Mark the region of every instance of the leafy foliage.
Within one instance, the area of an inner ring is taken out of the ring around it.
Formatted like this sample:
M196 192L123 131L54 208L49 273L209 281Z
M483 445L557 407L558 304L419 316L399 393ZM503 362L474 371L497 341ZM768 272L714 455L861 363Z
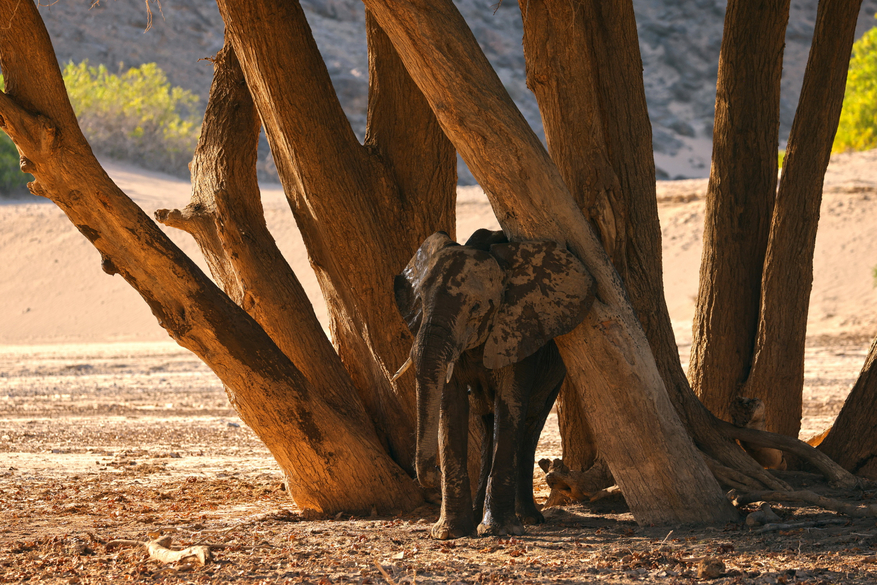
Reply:
M869 31L854 43L847 80L842 112L838 129L833 146L834 152L867 150L877 148L877 26Z
M20 156L14 144L5 132L0 132L0 198L14 196L25 192L26 186L28 182L33 180L33 176L28 174L22 173L20 169ZM5 86L2 74L0 74L0 89L6 88Z
M85 61L79 64L69 63L62 72L70 99L84 134L96 152L118 159L135 161L141 166L185 176L197 141L200 129L197 107L198 97L191 92L178 87L171 87L166 75L155 63L148 63L117 75L110 73L103 64L93 68Z
M200 112L198 108L198 97L190 91L171 86L165 73L154 63L148 63L119 74L111 74L103 64L93 68L85 61L79 64L68 63L63 72L64 81L73 107L82 130L95 152L118 159L136 162L139 166L188 177L188 164L192 157L200 132ZM33 179L19 171L19 156L10 139L4 134L0 140L0 193L18 188ZM4 80L0 74L0 87Z

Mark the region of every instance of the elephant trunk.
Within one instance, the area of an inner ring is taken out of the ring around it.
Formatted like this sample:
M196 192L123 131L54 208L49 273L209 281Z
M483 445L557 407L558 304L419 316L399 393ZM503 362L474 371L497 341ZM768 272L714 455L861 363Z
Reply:
M417 437L415 467L418 481L424 488L433 488L439 485L439 470L438 447L441 404L445 385L450 379L454 363L460 353L451 333L451 327L428 323L421 328L411 352L417 375L416 397L417 401Z

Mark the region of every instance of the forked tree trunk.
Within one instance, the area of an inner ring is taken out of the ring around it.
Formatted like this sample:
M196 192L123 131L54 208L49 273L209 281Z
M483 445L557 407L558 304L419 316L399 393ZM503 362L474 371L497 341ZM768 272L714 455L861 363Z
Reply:
M749 374L758 323L762 270L776 189L780 86L785 31L789 10L789 0L762 2L730 0L727 7L719 64L712 163L706 203L703 251L689 371L692 386L705 405L720 418L730 421L729 406Z
M743 396L762 399L766 406L766 430L797 438L801 423L806 328L813 272L813 259L823 183L842 107L847 74L861 0L820 0L814 34L800 98L789 140L772 220L762 279L760 319L752 369L742 391Z
M504 230L513 238L563 241L583 262L598 282L598 299L587 319L572 333L557 340L572 378L581 377L587 372L601 372L583 389L606 459L639 523L722 522L737 517L683 428L669 400L646 339L615 272L599 240L570 195L554 164L507 94L456 8L448 1L411 0L407 1L366 0L366 4L393 42L407 68L434 110L443 128L485 190Z
M877 407L877 338L871 347L860 375L827 437L823 440L818 449L849 471L873 480L877 480Z
M385 444L393 458L411 472L415 414L413 378L405 375L392 385L388 379L405 360L412 340L393 301L392 281L422 241L435 230L453 231L456 174L453 148L441 132L430 109L375 26L369 25L370 59L370 107L367 145L359 145L338 101L300 5L296 2L221 0L217 3L267 133L278 171L330 311L333 342ZM406 224L405 231L387 228Z
M14 140L22 157L22 167L37 178L31 185L33 193L51 198L100 252L104 271L120 274L141 294L163 326L176 341L199 356L226 383L231 401L243 419L269 447L290 482L293 497L300 506L330 512L411 509L421 501L421 496L405 473L384 453L365 414L355 400L330 404L305 378L258 324L214 285L109 178L94 157L77 124L47 32L33 2L26 0L0 0L0 20L7 24L0 29L0 62L6 82L6 93L0 93L0 124Z

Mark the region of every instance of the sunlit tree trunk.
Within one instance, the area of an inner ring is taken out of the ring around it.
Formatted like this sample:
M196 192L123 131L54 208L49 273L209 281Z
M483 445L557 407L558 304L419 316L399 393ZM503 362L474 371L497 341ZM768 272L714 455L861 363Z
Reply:
M680 417L701 450L725 466L735 469L735 485L777 485L733 441L719 432L712 417L691 390L681 365L663 291L660 225L658 215L651 138L633 9L630 2L607 5L586 1L551 4L536 2L521 4L524 17L524 45L528 68L528 82L538 99L543 116L549 150L583 212L595 223L612 227L619 240L613 263L621 268L629 298L644 329L669 395ZM588 425L582 424L588 407L576 393L566 390L558 409L564 445L564 464L573 469L587 469L596 454L596 442ZM594 206L588 202L604 196L612 206ZM581 383L585 384L597 373L589 373ZM604 226L601 235L611 231Z
M424 239L438 229L453 233L456 174L454 152L416 86L412 83L378 28L370 21L370 101L367 145L359 145L343 112L298 2L219 0L219 7L265 128L279 174L329 309L333 342L393 459L411 470L415 413L412 377L405 376L392 385L388 379L405 360L412 340L394 304L392 281ZM387 229L404 224L406 230Z
M877 338L871 347L860 375L827 437L819 444L819 449L847 470L870 479L877 480L877 408Z
M770 2L751 2L747 0L729 0L727 8L719 64L712 163L706 203L703 251L689 371L691 385L705 405L717 416L729 421L729 406L750 372L759 314L761 277L776 189L780 86L785 31L789 10L789 0Z
M772 220L763 271L760 316L752 370L741 392L744 396L763 399L766 407L766 430L797 438L801 422L806 328L813 272L813 259L823 183L841 111L848 68L861 0L820 0L813 40L798 106L787 148Z
M410 479L384 451L363 408L357 400L345 401L322 395L293 364L258 323L213 284L105 174L82 135L69 102L49 37L32 1L1 0L0 17L8 25L0 30L0 63L5 77L5 92L0 94L0 125L13 138L22 157L22 167L36 177L30 190L55 202L100 252L105 272L119 274L141 294L161 324L176 341L199 356L226 385L232 405L269 448L288 479L292 495L301 507L330 511L405 510L416 506L423 500ZM255 125L252 117L242 125L251 135ZM222 115L214 122L222 124Z

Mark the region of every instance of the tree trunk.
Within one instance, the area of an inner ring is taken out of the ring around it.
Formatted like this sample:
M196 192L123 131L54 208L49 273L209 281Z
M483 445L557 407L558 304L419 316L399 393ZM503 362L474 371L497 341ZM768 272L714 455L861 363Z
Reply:
M798 107L790 135L772 221L762 280L760 320L752 370L742 392L744 396L763 399L766 409L766 430L797 438L801 423L806 329L813 270L813 257L824 179L841 111L850 57L861 0L820 0L814 35Z
M572 333L557 340L568 369L574 379L588 372L601 372L585 388L580 387L592 409L594 423L605 457L639 523L723 522L737 517L674 412L641 327L629 304L620 281L598 239L571 196L550 157L514 105L456 8L448 1L411 0L404 2L366 0L366 4L393 42L409 72L426 97L443 128L485 190L504 230L514 239L544 239L565 243L583 262L598 282L598 299L587 319Z
M827 437L823 440L818 449L852 473L872 479L877 480L877 407L877 338L871 347L860 375Z
M31 191L54 201L100 252L104 271L121 274L141 295L176 342L197 354L227 385L230 399L242 418L269 447L290 482L293 497L302 508L314 508L326 512L412 509L422 500L409 478L383 451L362 409L353 401L330 406L259 326L212 283L107 176L95 158L77 125L49 38L35 5L28 0L0 0L0 17L7 25L0 30L0 62L6 82L6 93L0 93L0 123L20 149L23 169L35 176Z
M524 29L523 43L527 70L527 85L538 101L549 152L579 208L596 230L607 253L620 274L626 274L625 250L627 205L623 198L621 186L608 157L600 90L603 63L598 61L590 42L599 29L595 22L589 27L597 10L590 0L571 3L546 3L538 1L519 0ZM598 451L595 437L585 414L588 410L577 387L587 383L588 374L584 380L573 379L573 372L567 378L558 397L557 412L562 439L564 464L575 469L587 469L595 462Z
M368 140L366 146L359 145L344 115L298 2L219 0L218 5L267 134L282 183L306 245L330 312L333 341L392 457L411 472L415 414L413 378L404 376L392 385L388 379L407 358L411 337L393 302L392 281L422 241L436 230L452 231L456 183L454 152L416 86L412 83L376 27L369 25L370 59L370 95ZM405 230L387 229L399 225L411 226Z
M215 76L199 141L191 167L193 188L192 200L184 210L158 210L155 217L162 223L186 231L194 237L202 251L213 276L233 301L249 313L334 409L351 401L361 408L354 385L325 334L301 285L278 248L265 223L256 174L257 151L260 122L233 50L227 42L214 59Z
M719 64L712 164L706 202L703 252L689 372L692 386L705 405L720 418L729 420L729 406L750 372L759 314L761 276L776 189L780 86L785 30L788 18L789 0L770 2L750 2L746 0L729 0L727 8Z

